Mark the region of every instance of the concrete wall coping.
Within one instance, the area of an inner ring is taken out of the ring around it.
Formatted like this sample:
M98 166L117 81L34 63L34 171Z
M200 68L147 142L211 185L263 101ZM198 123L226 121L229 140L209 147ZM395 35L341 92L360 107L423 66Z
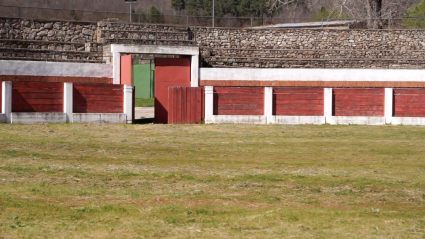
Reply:
M103 77L112 78L112 65L93 63L77 63L55 62L31 61L0 60L0 75L19 75L42 76L57 76L80 77Z
M247 68L200 68L200 80L213 80L218 81L222 80L243 81L394 81L401 82L406 81L421 82L425 81L425 70L407 69L269 69Z
M184 55L199 56L199 47L191 46L178 46L156 45L145 45L125 44L111 44L111 53L121 53L156 54L161 54L180 55Z

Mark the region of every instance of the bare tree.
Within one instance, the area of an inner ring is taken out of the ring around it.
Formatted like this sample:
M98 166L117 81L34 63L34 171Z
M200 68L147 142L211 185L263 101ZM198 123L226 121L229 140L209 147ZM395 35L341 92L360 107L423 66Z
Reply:
M330 13L334 16L342 17L343 15L347 15L351 18L357 21L366 23L367 28L374 29L381 28L392 19L402 17L407 8L419 0L303 0L305 1L297 0L268 0L268 6L270 11L275 11L282 7L286 7L290 6L295 7L302 2L310 7L318 4L325 5L331 9Z

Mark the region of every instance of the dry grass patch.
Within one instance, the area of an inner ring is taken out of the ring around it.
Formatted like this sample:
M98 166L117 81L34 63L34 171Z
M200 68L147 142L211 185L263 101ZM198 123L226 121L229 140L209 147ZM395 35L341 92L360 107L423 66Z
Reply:
M45 125L0 125L0 236L5 238L74 237L106 238L111 237L177 237L227 238L238 237L254 238L301 237L408 237L425 238L425 184L423 178L425 167L424 155L425 127L389 126L327 126L205 125L98 125L75 124L63 125L49 124Z

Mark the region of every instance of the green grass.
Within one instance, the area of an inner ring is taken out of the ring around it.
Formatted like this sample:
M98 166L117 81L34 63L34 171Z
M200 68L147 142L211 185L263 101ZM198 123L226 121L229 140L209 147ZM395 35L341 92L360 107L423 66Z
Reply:
M288 238L425 238L425 164L424 157L425 127L389 126L328 126L232 125L94 125L88 124L4 125L0 126L0 238L44 238L65 237L88 238L161 237L188 238Z
M135 107L153 107L154 105L154 98L136 98L135 101Z

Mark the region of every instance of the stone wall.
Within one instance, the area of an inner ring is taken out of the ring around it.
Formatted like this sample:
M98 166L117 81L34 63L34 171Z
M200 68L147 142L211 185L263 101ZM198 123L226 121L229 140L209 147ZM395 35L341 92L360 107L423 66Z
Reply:
M97 37L96 32L97 26L95 23L73 22L62 22L40 21L17 19L0 19L0 38L7 39L33 40L54 41L74 42L85 43L95 42Z
M310 68L424 68L425 56L425 30L341 30L319 29L283 29L263 30L241 29L218 29L204 28L198 30L196 39L206 63L215 66L247 67Z
M98 22L97 37L99 43L108 44L114 43L127 44L135 43L144 44L152 44L175 45L195 45L195 33L187 28L189 27L179 26L153 25L145 24L128 24L112 22Z
M85 62L100 62L103 57L97 53L102 53L103 45L97 43L97 33L96 35L97 24L93 23L75 22L63 22L41 21L18 19L0 19L0 59L29 60L68 61Z
M18 55L23 55L28 58L35 57L46 51L57 56L51 60L70 59L89 62L100 61L107 62L102 56L104 47L110 44L185 45L196 45L200 47L203 66L226 67L311 68L425 68L425 30L349 30L315 29L243 29L221 28L200 28L181 26L134 24L111 22L86 23L80 22L52 22L15 19L0 19L0 47L3 52L3 56ZM22 53L25 49L32 54ZM79 53L78 57L72 56Z

